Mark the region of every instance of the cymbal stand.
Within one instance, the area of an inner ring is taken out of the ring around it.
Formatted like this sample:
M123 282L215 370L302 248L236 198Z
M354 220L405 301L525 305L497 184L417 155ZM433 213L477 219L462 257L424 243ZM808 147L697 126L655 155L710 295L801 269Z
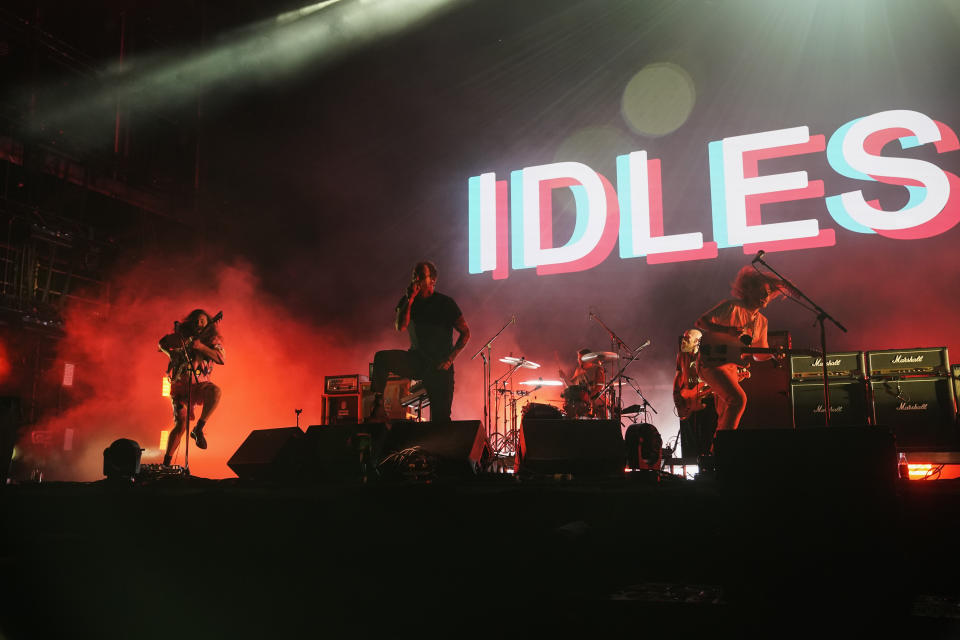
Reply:
M499 377L493 382L494 402L493 431L487 436L495 452L508 447L512 439L516 439L515 412L515 399L513 389L507 387L508 383L512 383L512 375L525 364L526 359L522 356L518 362L512 365L507 372ZM509 394L512 398L504 400L504 429L502 434L499 429L500 419L500 403L499 396ZM513 426L512 431L506 422L510 419L509 410L512 404L513 410ZM513 434L511 439L511 430Z
M483 370L483 417L485 432L489 440L492 435L491 428L490 403L490 394L493 387L491 383L491 370L492 364L491 360L492 348L493 343L506 328L511 324L515 324L517 319L515 313L506 324L488 340L483 345L471 358L471 361L481 355Z

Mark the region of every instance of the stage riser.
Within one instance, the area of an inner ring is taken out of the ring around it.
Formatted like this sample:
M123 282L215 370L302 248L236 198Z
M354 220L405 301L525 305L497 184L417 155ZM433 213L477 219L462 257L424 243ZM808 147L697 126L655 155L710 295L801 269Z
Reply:
M871 426L782 430L778 429L718 432L716 448L718 477L723 487L756 492L773 492L790 487L808 487L812 485L836 484L837 478L842 476L849 487L862 488L870 492L892 492L897 478L897 460L893 437L888 429ZM818 501L824 498L811 494L810 500Z

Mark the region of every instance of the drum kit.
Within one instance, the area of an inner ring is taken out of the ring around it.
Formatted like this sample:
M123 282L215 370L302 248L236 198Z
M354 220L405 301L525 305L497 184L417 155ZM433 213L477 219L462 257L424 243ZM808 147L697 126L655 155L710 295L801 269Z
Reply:
M499 358L499 362L507 366L507 371L492 381L492 342L511 324L516 324L515 315L472 357L482 357L484 366L484 419L490 444L498 456L512 455L517 448L520 422L524 419L585 420L618 420L630 416L633 423L641 413L645 422L648 410L656 413L633 380L623 372L651 342L649 340L636 349L631 349L603 323L595 313L591 312L590 317L600 323L610 334L612 350L584 353L580 357L583 369L595 372L590 375L578 375L574 381L534 376L541 365L524 357L510 355ZM622 392L625 382L636 391L643 403L622 408Z
M520 381L520 385L526 388L527 394L532 397L522 407L522 416L575 419L606 419L612 415L616 399L613 387L607 387L602 383L606 376L605 365L619 359L618 353L610 352L591 352L580 358L585 362L595 362L602 373L596 377L597 382L593 384L582 383L568 385L564 380L539 378ZM548 392L537 394L541 389L556 390L552 393ZM508 359L501 359L502 363Z
M523 370L529 371L540 369L540 364L522 357L508 356L498 359L502 363L510 365L510 369L496 381L496 402L494 432L510 433L518 428L518 419L565 419L574 420L595 419L599 420L618 419L622 416L633 415L649 409L649 403L632 405L624 409L620 408L620 388L614 384L618 378L629 379L621 373L608 383L608 369L614 369L621 359L621 355L611 351L599 351L585 354L580 359L585 363L593 363L601 369L593 384L569 384L563 380L540 377L514 381L513 376Z

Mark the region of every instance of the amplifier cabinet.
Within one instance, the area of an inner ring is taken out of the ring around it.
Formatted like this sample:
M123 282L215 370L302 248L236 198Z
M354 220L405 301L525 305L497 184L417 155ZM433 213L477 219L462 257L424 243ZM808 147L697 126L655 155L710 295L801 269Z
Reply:
M870 413L866 392L866 385L860 381L829 382L829 391L831 415L831 426L863 426L869 424ZM791 395L793 408L794 424L795 428L823 427L825 423L825 413L822 383L815 382L791 383Z
M955 403L960 397L960 365L952 365L952 375L954 390L954 395Z
M872 380L870 384L873 398L875 424L890 427L896 437L898 449L937 449L954 446L956 442L956 409L954 391L950 378L944 377L918 377L886 380Z
M357 423L361 421L363 408L361 393L346 395L323 395L321 408L323 419L323 424L330 425Z
M949 361L947 347L931 348L897 349L892 350L872 351L867 353L867 362L868 374L873 377L925 375L930 376L944 377L949 375Z
M864 379L864 360L862 351L833 353L827 355L827 372L828 378L852 379ZM792 355L790 359L791 377L795 380L822 378L823 359L819 356L815 357L803 355Z

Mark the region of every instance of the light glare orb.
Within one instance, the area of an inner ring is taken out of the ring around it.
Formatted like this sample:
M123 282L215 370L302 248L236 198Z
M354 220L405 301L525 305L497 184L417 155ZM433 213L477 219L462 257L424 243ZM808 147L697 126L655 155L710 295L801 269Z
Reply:
M671 63L654 63L644 67L631 78L624 89L621 107L622 115L626 123L635 133L648 136L659 137L673 132L683 125L692 111L696 98L694 83L690 75L681 66Z

